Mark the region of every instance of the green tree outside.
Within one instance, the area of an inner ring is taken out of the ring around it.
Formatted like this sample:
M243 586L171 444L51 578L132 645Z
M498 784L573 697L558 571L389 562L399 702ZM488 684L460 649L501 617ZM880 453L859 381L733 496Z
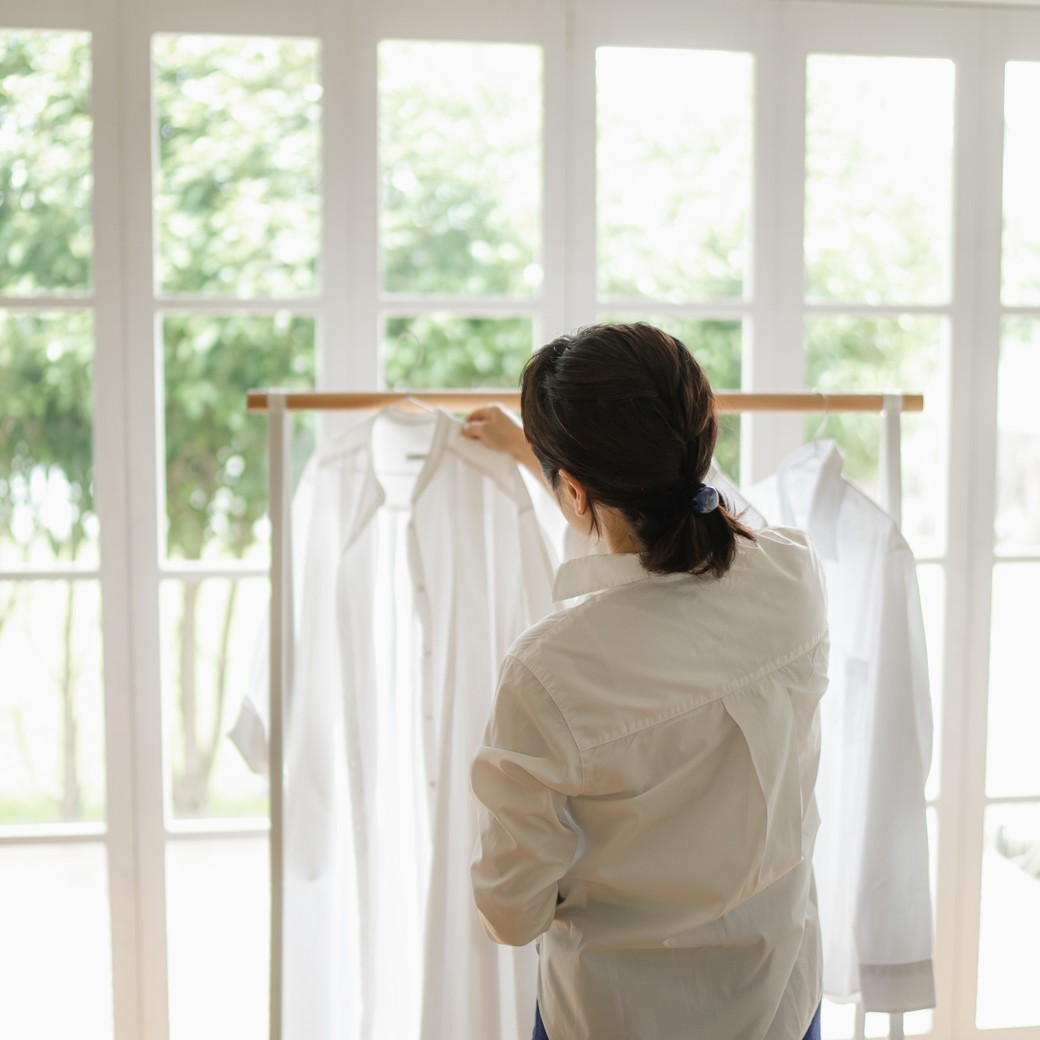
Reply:
M319 72L316 47L305 41L160 36L154 41L157 169L158 282L163 293L242 297L302 297L317 290ZM458 45L393 43L380 52L381 260L384 289L393 294L532 299L539 286L540 62L535 48L505 48L482 58L485 80L459 88L464 70L433 84L418 58L458 65ZM293 316L177 315L161 320L166 522L163 544L171 561L262 560L264 551L266 425L244 412L243 390L261 385L313 386L316 331L312 320ZM82 34L10 33L0 37L0 285L4 292L87 291L90 285L89 46ZM0 377L6 400L23 402L0 421L0 553L12 561L45 551L53 559L83 560L96 550L92 490L90 357L93 337L87 319L68 314L63 332L43 318L8 315L0 327ZM212 787L228 698L228 660L239 596L234 585L219 604L208 607L200 582L179 582L172 724L168 737L175 813L204 815L222 800ZM532 320L497 309L495 317L404 316L389 309L382 332L385 379L390 386L512 386L535 342ZM941 335L925 323L817 321L806 330L810 384L822 389L883 383L912 386L941 372ZM686 342L719 389L740 387L741 323L655 317L652 293L643 305L618 302L617 318L654 320ZM728 298L742 294L743 203L735 199L722 223L708 221L690 253L704 259L703 287ZM724 186L729 180L724 127L679 150L646 139L646 162L680 171L695 195L705 176ZM645 274L662 268L651 239L620 221L606 291L629 297L643 293ZM832 419L853 475L869 475L878 458L875 432ZM76 790L77 752L74 707L69 706L64 743L66 790L55 794L56 815L88 812ZM39 473L67 488L68 513L59 538L28 489L39 486ZM929 232L912 205L898 205L908 264L927 246ZM725 419L719 459L731 475L739 478L739 419ZM200 674L199 627L212 619L217 633L205 676ZM661 275L671 299L688 273L679 251ZM812 168L838 186L856 173L846 165ZM508 52L520 72L501 81L488 72ZM883 240L870 269L888 262ZM296 440L302 454L314 443L305 433Z
M167 317L163 323L167 552L171 559L240 561L264 548L262 524L267 515L267 423L244 410L244 388L275 386L304 390L314 386L314 321L284 314L269 318ZM231 582L222 604L206 615L200 610L204 582L184 578L178 614L176 708L167 743L174 815L206 815L210 809L212 775L219 752L225 748L226 710L228 705L231 643L241 582ZM219 631L218 648L203 676L199 627L205 615L214 619ZM314 446L313 424L301 420L295 424L294 448L297 473Z
M89 36L82 33L6 32L0 35L0 294L33 296L49 292L75 294L90 291L92 238L90 211L92 191ZM93 334L89 315L9 311L0 315L0 393L5 404L0 420L0 559L12 564L78 563L96 555L96 521L93 496L91 377ZM5 816L76 819L101 815L102 807L85 792L81 772L80 705L77 692L79 666L75 650L79 600L75 582L65 582L61 615L57 622L57 660L49 663L61 712L56 762L26 748L22 757L30 774L38 775L40 787L29 803L5 805ZM0 594L0 638L8 624L30 609L31 589L20 583L9 583ZM4 708L4 724L17 730L22 707L17 700Z
M231 297L294 297L317 292L320 83L317 46L313 42L259 38L164 35L154 38L156 137L159 145L156 195L157 279L163 292ZM314 387L314 321L281 312L273 317L166 316L162 322L165 456L166 551L170 560L263 560L266 547L263 522L267 513L266 422L245 412L244 392L254 386ZM235 581L217 598L202 581L180 581L180 603L163 602L176 613L176 635L165 673L173 703L166 743L172 805L175 816L207 815L221 802L221 811L259 811L253 800L236 807L212 787L220 754L231 753L224 738L229 704L232 642L242 582ZM299 423L294 450L306 456L313 446L313 424ZM210 634L199 631L207 623L219 632L213 652L203 652Z

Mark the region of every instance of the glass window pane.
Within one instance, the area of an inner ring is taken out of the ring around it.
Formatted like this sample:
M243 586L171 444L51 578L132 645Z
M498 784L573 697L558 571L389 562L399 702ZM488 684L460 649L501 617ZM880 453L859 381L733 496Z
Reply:
M608 47L597 50L597 185L599 294L604 297L649 298L680 302L695 299L740 297L745 293L751 183L753 58L745 53Z
M248 388L283 387L290 389L311 389L314 381L314 321L282 313L272 317L166 316L162 325L164 362L167 552L172 559L264 559L267 545L267 425L263 416L247 414L244 395ZM298 471L313 449L313 417L301 415L295 425L294 455Z
M93 844L0 846L0 922L0 977L4 980L0 1018L6 1038L43 1038L74 1037L78 1040L111 1040L114 1034L108 884L104 846Z
M805 235L806 293L811 298L881 302L942 301L950 296L954 63L947 60L886 57L809 56L807 68L806 186Z
M535 46L502 44L384 41L379 44L379 151L381 184L380 233L383 287L388 293L533 296L541 285L541 50Z
M0 399L4 402L0 418L0 566L45 565L56 563L96 563L98 527L94 501L92 377L93 325L90 313L34 314L0 311Z
M945 509L948 462L948 329L941 318L903 316L894 319L870 320L851 317L811 318L807 321L807 386L825 392L896 389L925 394L925 413L902 416L903 532L917 555L939 555L945 550ZM845 456L845 475L878 502L881 420L879 415L853 415L810 416L805 424L806 438L823 437L836 439Z
M18 680L0 682L0 825L104 819L105 811L104 708L102 684L100 591L96 580L73 581L24 581L0 583L0 673Z
M260 1040L268 1036L269 942L269 870L267 838L171 841L166 856L170 1029L171 1040L218 1037Z
M1040 546L1040 412L1036 405L1036 393L1040 383L1040 321L1013 318L1004 324L998 373L998 445L996 534L998 545L1005 550Z
M0 31L0 294L30 295L42 292L85 292L90 290L92 245L91 86L90 35L85 33Z
M822 1002L821 1021L821 1035L824 1040L851 1040L854 1032L855 1014L855 1005L834 1003L825 997Z
M163 581L161 595L162 669L167 783L173 818L267 816L267 780L252 774L227 736L251 681L258 654L266 651L259 639L269 602L269 583L264 579L224 580L215 579L198 581Z
M397 317L387 319L384 328L384 378L388 387L402 389L484 387L518 388L520 374L533 349L533 322L525 318L460 318L442 313L411 318Z
M1040 936L1040 803L991 806L986 812L983 857L981 919L976 1020L979 1029L1000 1029L1040 1025L1040 989L1037 985L1037 943Z
M287 297L316 292L319 230L319 129L321 88L318 73L318 46L315 41L222 36L158 36L153 39L154 79L158 166L156 173L157 285L165 292Z
M742 347L743 327L741 321L723 320L703 320L671 316L635 315L612 315L604 320L625 322L646 321L680 340L688 347L706 374L714 390L739 390L741 386ZM733 482L740 485L740 439L741 423L739 415L722 415L720 419L720 431L715 454L715 462Z
M987 793L992 797L1040 794L1040 756L1037 749L1037 737L1040 732L1040 673L1036 670L1037 601L1040 590L1040 563L1000 564L994 570L992 597L988 720Z
M1040 200L1035 189L1040 180L1040 113L1036 101L1040 93L1040 63L1008 62L1005 74L1005 131L1003 177L1003 301L1009 304L1040 304Z

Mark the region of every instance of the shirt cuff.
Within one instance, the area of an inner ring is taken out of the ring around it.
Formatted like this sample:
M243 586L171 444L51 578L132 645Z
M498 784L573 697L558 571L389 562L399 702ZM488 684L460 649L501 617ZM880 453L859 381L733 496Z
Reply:
M936 1007L933 962L930 958L924 961L887 965L859 964L859 971L863 1006L866 1011L897 1013Z

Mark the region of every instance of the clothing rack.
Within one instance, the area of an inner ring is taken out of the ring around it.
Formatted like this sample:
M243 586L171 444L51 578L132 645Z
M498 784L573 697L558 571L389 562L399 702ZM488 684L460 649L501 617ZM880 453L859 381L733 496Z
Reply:
M448 390L401 392L337 392L270 389L247 391L247 410L268 415L269 507L271 534L270 664L268 764L270 783L270 1040L282 1040L282 1002L284 893L284 800L283 717L286 693L292 676L293 611L290 507L292 498L290 424L286 419L289 412L375 410L394 405L421 409L439 407L450 412L468 412L483 405L496 404L519 411L520 395L516 392L492 390ZM761 413L874 413L882 416L881 465L882 506L897 525L901 523L901 417L904 412L921 412L924 408L923 394L891 393L788 391L774 392L716 391L714 397L718 414ZM890 1015L890 1040L904 1040L903 1015ZM862 1006L857 1004L855 1040L863 1040L865 1016Z
M451 411L466 411L482 405L496 403L519 410L520 392L488 389L467 389L401 392L396 391L356 392L288 391L271 389L247 391L247 408L250 413L268 412L272 396L284 397L286 411L351 410L375 409L413 401ZM924 395L907 393L858 392L827 393L814 391L759 392L751 391L715 391L716 411L725 414L748 412L792 413L824 411L828 413L851 412L884 413L887 409L899 412L922 412L924 407Z

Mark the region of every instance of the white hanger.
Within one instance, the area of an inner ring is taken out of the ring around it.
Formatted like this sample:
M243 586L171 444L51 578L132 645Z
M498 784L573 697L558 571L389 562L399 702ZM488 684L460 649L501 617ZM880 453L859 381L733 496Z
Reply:
M403 330L396 339L394 344L400 344L405 338L409 338L415 343L417 350L417 357L405 374L403 387L404 399L402 403L409 404L415 408L430 414L434 413L435 409L427 405L412 394L411 389L411 384L413 376L420 368L425 358L425 346L410 330Z

